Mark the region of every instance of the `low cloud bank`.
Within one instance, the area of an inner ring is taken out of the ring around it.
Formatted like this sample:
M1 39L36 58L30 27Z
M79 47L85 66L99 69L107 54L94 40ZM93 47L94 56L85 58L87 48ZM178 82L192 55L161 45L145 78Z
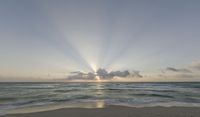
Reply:
M99 68L101 69L98 69L96 73L92 72L85 73L80 71L71 72L71 75L67 77L67 79L72 80L93 80L97 77L99 77L101 79L106 79L104 80L113 79L114 77L127 78L136 77L141 78L143 77L140 73L139 71L135 71L129 72L128 70L120 71L113 71L109 72L105 69Z

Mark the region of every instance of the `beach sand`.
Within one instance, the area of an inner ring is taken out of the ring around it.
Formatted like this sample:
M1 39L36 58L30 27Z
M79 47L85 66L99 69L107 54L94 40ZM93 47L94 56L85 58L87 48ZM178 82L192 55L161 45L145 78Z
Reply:
M61 109L50 111L38 112L34 113L20 114L13 114L1 116L2 117L200 117L200 107L150 107L136 108L132 107L114 106L107 106L109 107L101 108L69 108Z

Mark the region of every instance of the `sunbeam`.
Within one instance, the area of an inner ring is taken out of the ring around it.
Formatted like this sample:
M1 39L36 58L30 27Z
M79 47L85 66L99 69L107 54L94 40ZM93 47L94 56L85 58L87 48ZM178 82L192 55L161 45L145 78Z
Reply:
M98 1L83 1L79 0L75 1L71 0L62 1L44 0L36 0L24 3L26 7L19 3L11 4L7 1L0 11L2 14L0 21L0 27L6 27L0 29L0 52L5 54L0 54L1 59L0 76L6 77L13 76L19 77L34 76L38 79L42 77L58 77L61 79L66 79L71 76L71 72L79 71L74 75L80 78L85 78L91 81L91 78L98 79L95 73L99 70L104 73L103 77L114 79L123 76L142 76L140 73L149 75L150 71L159 74L159 70L169 66L173 66L180 67L194 60L199 58L199 21L200 17L196 15L199 8L197 4L186 4L186 2L180 4L178 10L176 5L169 2L157 2L131 1L127 0L123 1L108 1L104 0ZM124 75L125 71L130 72L130 75ZM132 71L137 74L131 75ZM16 9L13 12L11 8ZM100 77L100 80L105 80ZM169 5L171 8L169 11Z

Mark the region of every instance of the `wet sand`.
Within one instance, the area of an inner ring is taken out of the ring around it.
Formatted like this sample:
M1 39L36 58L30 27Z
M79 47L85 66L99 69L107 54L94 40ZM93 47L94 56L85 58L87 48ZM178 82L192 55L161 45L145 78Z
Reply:
M200 117L200 107L150 107L136 108L132 107L114 106L108 106L110 107L100 108L67 108L50 111L39 112L23 114L13 114L1 116L2 117Z

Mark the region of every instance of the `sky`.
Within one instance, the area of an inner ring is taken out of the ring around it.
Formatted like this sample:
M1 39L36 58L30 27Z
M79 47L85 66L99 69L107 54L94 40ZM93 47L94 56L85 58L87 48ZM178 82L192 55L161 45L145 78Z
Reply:
M112 81L115 79L135 81L200 81L200 21L200 0L0 0L0 81L25 81L62 80L75 78L80 75L85 74L88 76L92 74L95 78L100 75L96 73L99 69L107 73L102 76L107 78ZM129 74L124 75L127 70Z

